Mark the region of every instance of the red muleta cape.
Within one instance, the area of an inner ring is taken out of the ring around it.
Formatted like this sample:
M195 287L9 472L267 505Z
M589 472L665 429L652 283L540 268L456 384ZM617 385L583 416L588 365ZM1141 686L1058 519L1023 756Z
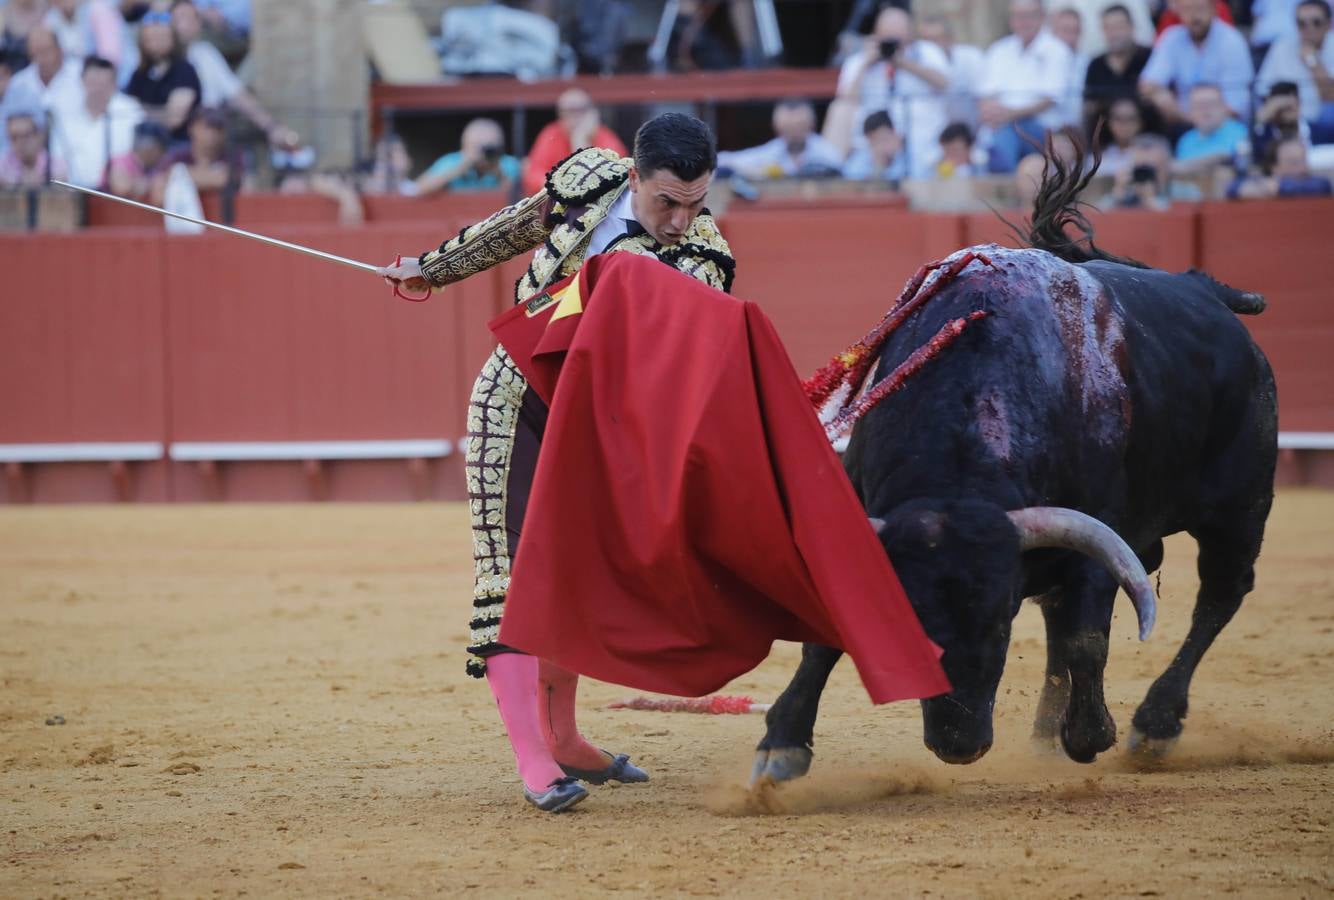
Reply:
M819 642L849 652L874 703L931 696L951 690L934 644L927 638L815 415L773 326L755 304L734 299L649 257L615 253L590 258L579 275L494 320L489 326L550 410L500 631L501 642L601 680L655 692L691 696L713 692L763 661L775 640Z

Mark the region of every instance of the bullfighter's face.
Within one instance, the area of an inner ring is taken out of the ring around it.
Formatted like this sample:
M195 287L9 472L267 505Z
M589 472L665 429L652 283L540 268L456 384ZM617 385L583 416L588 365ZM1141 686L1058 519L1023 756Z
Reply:
M902 504L887 517L880 537L928 636L944 650L941 662L954 689L948 694L922 701L925 745L946 763L970 763L985 754L992 744L992 713L1009 643L1011 623L1019 605L1019 549L1014 529L998 507L977 501L915 501Z
M666 247L680 242L696 216L702 211L712 178L712 172L707 173L692 181L685 181L666 168L658 169L646 174L632 168L630 172L630 189L632 193L632 208L636 219L654 239Z

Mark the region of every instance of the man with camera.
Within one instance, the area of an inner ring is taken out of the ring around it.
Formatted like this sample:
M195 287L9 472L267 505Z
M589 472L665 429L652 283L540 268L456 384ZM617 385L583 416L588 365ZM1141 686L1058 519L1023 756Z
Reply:
M499 190L508 191L520 178L521 164L517 158L503 153L504 137L500 125L491 119L479 118L469 122L462 133L460 149L441 157L415 180L416 193L423 195L442 190L459 191Z
M909 177L927 177L939 158L939 135L947 123L946 95L950 82L950 61L938 45L916 39L912 18L903 10L891 6L878 14L873 32L866 38L861 51L848 59L841 70L836 97L827 118L824 136L844 152L866 148L862 125L874 112L887 112L905 141L906 163Z

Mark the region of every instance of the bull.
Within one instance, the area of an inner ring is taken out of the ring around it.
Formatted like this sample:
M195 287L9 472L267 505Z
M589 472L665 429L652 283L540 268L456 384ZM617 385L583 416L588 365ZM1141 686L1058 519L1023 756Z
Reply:
M1273 493L1278 404L1270 365L1234 313L1260 313L1264 298L1228 287L1196 271L1173 275L1101 251L1075 200L1091 175L1067 170L1049 157L1024 249L970 248L979 259L967 264L895 330L881 347L874 377L886 377L951 320L987 315L856 423L844 458L850 478L928 635L939 645L952 692L921 701L925 745L947 764L975 762L993 745L993 708L1015 617L1024 598L1035 598L1045 621L1047 660L1033 738L1088 763L1117 743L1117 728L1104 702L1103 682L1117 584L1124 586L1137 606L1142 639L1152 625L1154 596L1146 577L1163 562L1163 537L1185 530L1197 541L1200 585L1188 636L1134 714L1128 743L1134 753L1166 753L1182 731L1191 679L1203 656L1250 591ZM767 730L758 748L752 779L786 780L804 775L811 763L819 698L841 651L808 643L793 679L766 716Z

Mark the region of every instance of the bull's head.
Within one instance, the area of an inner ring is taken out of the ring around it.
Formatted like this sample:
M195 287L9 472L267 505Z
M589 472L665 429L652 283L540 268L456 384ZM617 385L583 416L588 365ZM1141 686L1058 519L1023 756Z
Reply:
M951 693L922 701L925 743L941 760L951 763L971 763L987 752L993 740L992 717L996 692L1005 664L1012 622L1023 598L1022 552L1049 546L1077 550L1101 561L1118 579L1136 605L1142 638L1151 630L1155 613L1154 594L1141 564L1127 545L1107 526L1072 509L1034 508L1008 512L991 503L978 500L941 501L915 500L899 505L886 518L872 520L926 632L943 650L942 664L953 687Z

